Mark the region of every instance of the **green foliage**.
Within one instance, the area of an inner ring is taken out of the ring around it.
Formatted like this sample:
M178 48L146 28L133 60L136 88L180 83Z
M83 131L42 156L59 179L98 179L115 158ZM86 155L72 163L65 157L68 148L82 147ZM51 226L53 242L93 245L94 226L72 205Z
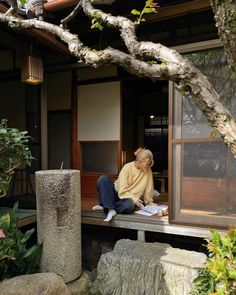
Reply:
M103 27L102 22L103 22L101 17L100 15L95 17L92 19L92 24L91 29L97 29L101 31L103 30Z
M29 138L27 135L27 131L22 131L22 132L15 128L7 128L7 120L2 119L0 123L0 197L6 195L9 185L10 181L15 169L23 165L31 165L32 156L27 145Z
M18 203L15 203L13 208L11 212L4 215L0 217L0 280L23 274L28 274L33 273L38 271L38 267L40 260L42 252L42 245L38 245L36 244L29 248L27 248L27 242L33 233L34 229L29 230L23 234L17 227L16 211L18 207Z
M194 288L192 294L195 295L205 295L209 294L220 295L231 295L236 294L236 229L231 227L226 235L222 236L215 230L211 230L212 237L209 239L207 239L207 247L209 251L209 256L206 263L205 267L201 270L198 277L194 281Z
M25 0L19 0L19 2L23 5L27 3L29 1Z
M140 24L140 23L145 21L144 15L147 14L153 13L157 13L158 4L154 2L156 2L156 0L148 0L145 2L145 6L142 11L140 11L136 9L132 9L131 14L132 14L138 17L137 18L135 22L136 24Z

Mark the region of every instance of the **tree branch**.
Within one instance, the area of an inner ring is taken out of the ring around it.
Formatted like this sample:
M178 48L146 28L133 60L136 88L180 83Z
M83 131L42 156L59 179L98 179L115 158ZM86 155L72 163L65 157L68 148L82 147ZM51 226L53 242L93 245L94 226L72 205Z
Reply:
M67 28L67 23L71 20L75 18L81 9L81 3L79 2L73 10L68 16L61 20L61 24L63 28Z
M11 5L9 9L7 10L5 14L7 15L11 15L16 12L17 12L18 6L17 0L11 0Z
M128 50L132 56L143 59L150 58L162 63L164 68L169 66L171 64L176 77L175 82L179 83L179 88L183 90L188 91L192 94L200 108L206 116L208 120L214 128L218 130L225 142L231 149L232 153L236 156L236 127L235 120L231 113L220 101L220 97L206 77L189 62L174 50L172 50L160 44L156 44L151 42L138 42L135 31L135 24L131 21L124 17L115 17L93 8L90 0L81 0L81 4L85 13L91 18L99 18L106 26L119 29L121 37L124 41Z
M150 78L154 80L171 80L177 83L179 88L192 94L195 100L213 127L218 130L225 142L230 148L233 154L236 156L236 125L235 120L228 109L221 103L218 94L205 76L193 66L191 62L184 58L174 50L171 50L160 44L155 44L151 42L138 42L136 37L134 24L129 20L123 17L114 17L106 14L98 10L94 10L91 5L89 0L81 0L82 7L88 12L87 8L92 9L90 15L94 15L94 11L102 15L104 23L114 27L118 24L118 28L121 32L121 36L125 42L127 47L131 55L115 49L107 49L100 51L96 51L84 45L80 40L77 35L73 34L59 26L35 19L29 20L21 20L11 16L0 14L0 22L6 23L11 27L15 29L23 29L36 28L55 35L68 45L69 50L73 56L86 63L94 67L104 64L115 64L122 67L131 73L137 76ZM147 57L151 58L151 64L142 59ZM158 63L153 63L153 59L157 59Z

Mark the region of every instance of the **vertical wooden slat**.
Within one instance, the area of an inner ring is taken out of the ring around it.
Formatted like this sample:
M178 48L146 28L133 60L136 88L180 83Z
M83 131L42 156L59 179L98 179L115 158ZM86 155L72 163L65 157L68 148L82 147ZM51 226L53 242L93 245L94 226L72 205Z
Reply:
M121 80L120 83L120 136L118 146L118 173L122 167L123 163L122 148L123 145L122 138L123 133L122 135L123 129L122 131L123 114L123 84Z
M47 86L45 81L41 86L41 161L42 167L41 165L42 170L47 170L48 168L48 122L47 103Z
M168 212L169 210L168 217L170 223L171 223L173 218L173 194L172 179L173 175L172 166L172 142L173 122L173 90L174 84L173 82L169 82L169 89L168 97L169 101L168 118L168 205L169 207Z
M74 169L78 169L78 156L77 137L77 120L78 122L77 113L77 103L78 105L77 98L77 73L76 71L72 71L72 77L71 100L71 118L72 116L71 125L71 168Z

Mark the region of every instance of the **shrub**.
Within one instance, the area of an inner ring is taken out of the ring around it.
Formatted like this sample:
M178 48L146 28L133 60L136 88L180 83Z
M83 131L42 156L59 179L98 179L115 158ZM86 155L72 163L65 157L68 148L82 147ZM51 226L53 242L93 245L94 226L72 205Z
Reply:
M17 227L16 211L18 207L18 203L15 203L13 209L8 213L0 217L0 280L23 274L28 274L32 273L37 272L42 252L42 246L36 244L29 248L27 248L27 242L33 233L35 229L29 230L23 234Z
M3 119L0 122L0 197L5 196L7 192L11 178L13 174L15 169L23 165L31 165L32 156L27 145L29 138L26 131L20 131L15 128L11 128L7 127L7 120Z
M206 262L205 266L200 272L198 277L194 281L194 288L192 294L195 295L205 295L209 294L213 295L231 295L236 294L236 228L229 228L228 233L222 237L216 230L211 230L212 237L207 240L207 248L209 252L209 256Z

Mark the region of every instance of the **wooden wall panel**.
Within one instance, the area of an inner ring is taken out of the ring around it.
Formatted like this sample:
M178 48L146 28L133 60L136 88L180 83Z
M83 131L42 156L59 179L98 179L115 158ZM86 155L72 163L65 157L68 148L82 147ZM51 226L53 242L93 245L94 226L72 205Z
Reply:
M236 176L235 178L231 178L230 182L229 183L229 205L232 209L232 213L236 214Z
M98 193L97 192L96 183L98 178L102 175L104 174L100 173L102 174L96 173L81 173L81 194L82 198L87 197L97 197ZM108 175L108 177L110 177L112 181L115 181L117 179L117 175L116 174Z
M182 179L182 184L181 188L182 192L181 203L181 208L184 209L209 210L212 211L218 211L222 208L226 206L227 199L228 185L225 179L200 178L186 177Z

